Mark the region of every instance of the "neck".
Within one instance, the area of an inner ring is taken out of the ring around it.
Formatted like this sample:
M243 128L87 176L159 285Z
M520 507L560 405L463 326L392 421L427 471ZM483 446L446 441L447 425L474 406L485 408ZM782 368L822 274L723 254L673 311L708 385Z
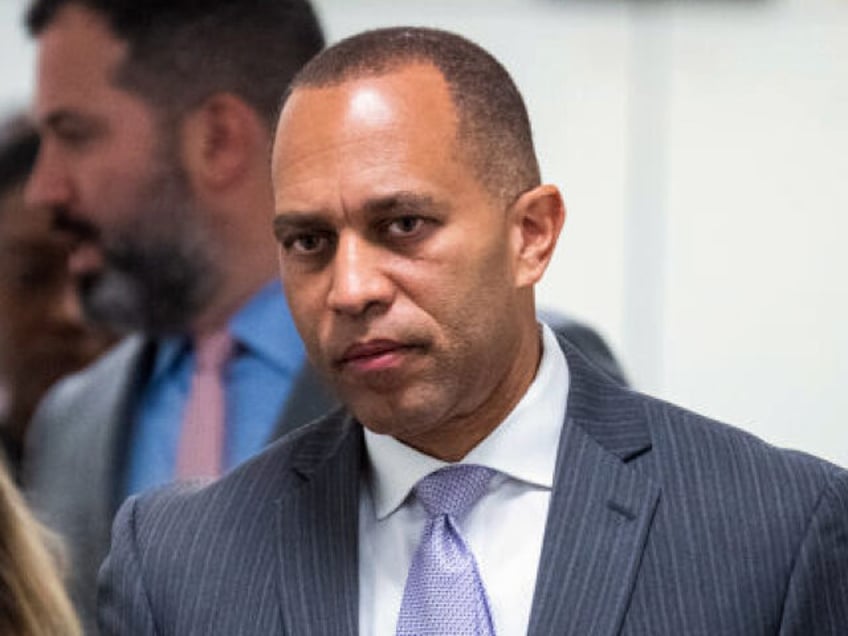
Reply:
M232 285L227 289L221 289L214 300L191 324L190 331L193 336L198 337L222 329L245 304L268 283L274 280L274 274L270 274L264 277L257 276L248 281L243 281L238 285Z
M279 276L276 246L271 229L274 206L268 171L264 164L265 158L263 154L240 181L226 190L204 192L202 200L205 208L211 211L207 218L210 238L215 246L215 256L221 279L210 302L191 324L191 332L196 335L223 327L246 302L266 284Z
M461 460L474 448L494 431L507 417L524 396L534 379L541 360L542 350L541 336L534 316L532 327L524 331L518 343L518 354L515 359L515 363L492 388L483 403L471 413L458 415L417 438L398 439L421 452L446 462L456 462Z
M218 240L219 249L218 254L222 274L220 282L211 300L192 322L191 331L196 335L222 328L242 306L265 285L279 276L275 247L270 232L256 232L252 230L239 233L230 228L229 235ZM246 215L257 211L245 211ZM228 232L225 226L221 231Z

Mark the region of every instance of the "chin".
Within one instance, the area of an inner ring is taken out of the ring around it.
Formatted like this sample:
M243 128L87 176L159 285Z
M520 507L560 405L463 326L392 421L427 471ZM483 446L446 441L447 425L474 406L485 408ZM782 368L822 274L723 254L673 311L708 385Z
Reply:
M351 411L359 422L374 433L398 437L409 436L412 432L426 430L433 423L435 410L433 400L417 399L398 399L382 395L375 395L365 399L347 401Z
M355 418L364 426L373 432L378 434L393 435L396 433L397 423L402 415L398 413L393 409L386 407L389 405L375 405L370 403L364 404L353 401L347 403Z

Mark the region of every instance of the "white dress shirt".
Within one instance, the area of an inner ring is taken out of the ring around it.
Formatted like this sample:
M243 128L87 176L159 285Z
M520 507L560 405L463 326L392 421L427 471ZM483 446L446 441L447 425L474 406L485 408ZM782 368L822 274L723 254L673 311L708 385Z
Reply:
M497 471L486 492L461 522L461 532L475 557L490 603L497 636L522 635L527 631L553 481L560 435L565 415L569 377L565 358L550 328L542 324L542 359L532 384L508 417L460 462L487 466ZM360 491L359 536L359 625L362 636L389 636L395 634L406 578L427 519L423 506L410 493L418 481L447 463L414 450L391 437L365 430L365 439L370 470L364 472Z

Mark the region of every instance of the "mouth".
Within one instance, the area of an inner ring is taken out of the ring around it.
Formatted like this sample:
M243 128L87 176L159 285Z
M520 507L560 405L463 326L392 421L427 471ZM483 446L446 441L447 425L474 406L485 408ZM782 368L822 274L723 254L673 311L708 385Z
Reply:
M99 236L99 231L95 225L78 217L65 208L60 208L53 209L52 229L56 234L68 237L73 243L90 242L94 242L98 240Z
M348 369L358 372L365 372L382 371L394 368L400 365L408 354L420 348L420 345L407 344L387 339L376 339L365 342L356 343L348 347L341 356L336 359L335 366L340 369Z

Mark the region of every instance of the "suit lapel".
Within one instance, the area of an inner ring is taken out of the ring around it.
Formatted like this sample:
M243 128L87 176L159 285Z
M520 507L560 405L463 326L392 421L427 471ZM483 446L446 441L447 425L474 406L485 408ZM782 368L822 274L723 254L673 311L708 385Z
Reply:
M88 421L99 428L93 440L97 445L97 449L88 449L89 471L92 476L92 492L103 509L99 513L104 521L107 530L105 547L109 546L109 533L113 519L123 499L124 480L133 425L132 419L134 415L141 385L147 379L154 359L156 347L154 341L139 335L132 335L121 342L113 352L114 356L107 366L100 370L92 389L92 398L89 402L90 414ZM114 391L102 391L100 387L111 384L116 387Z
M570 345L562 344L568 360L571 382L566 418L560 442L558 460L528 633L534 635L557 633L610 636L619 632L626 610L660 493L659 486L627 464L650 450L650 439L643 413L630 393L604 379Z
M358 631L358 550L359 476L363 445L361 428L341 411L331 416L329 431L325 435L310 435L310 443L300 449L298 457L294 459L294 477L298 482L280 501L278 537L286 537L278 544L281 572L278 580L282 619L287 633L307 636L313 634L355 635Z

